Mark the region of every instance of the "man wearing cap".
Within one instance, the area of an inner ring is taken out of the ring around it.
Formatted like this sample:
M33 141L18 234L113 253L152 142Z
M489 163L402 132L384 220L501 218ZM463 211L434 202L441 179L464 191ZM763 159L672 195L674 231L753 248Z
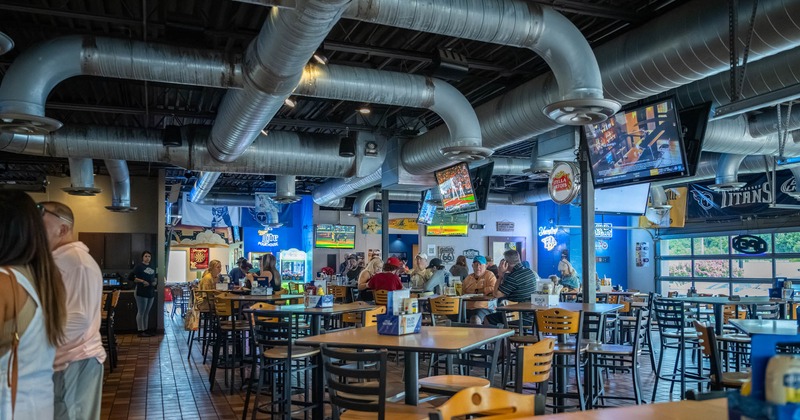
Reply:
M398 272L403 263L397 257L389 257L383 266L383 271L371 277L368 282L368 287L372 290L385 290L389 291L400 290L403 288Z
M358 278L362 268L358 265L358 258L354 253L348 256L346 261L347 265L343 275L347 276L348 282L355 282Z
M345 275L347 270L348 270L350 258L354 256L354 254L345 254L345 260L339 265L338 274L341 275Z
M442 293L447 281L447 273L444 269L444 265L441 259L437 258L431 259L424 276L425 280L422 288L426 291L434 292L438 294Z
M483 256L476 256L472 261L473 273L467 276L462 285L462 290L463 294L479 294L492 297L496 282L496 276L490 271L486 270L486 258ZM484 317L492 312L489 308L489 302L479 301L468 301L466 306L467 310L467 316L471 323L479 324L483 323Z
M228 273L230 278L230 282L238 286L242 280L246 275L246 271L243 267L243 264L247 262L246 258L241 257L237 262L237 267L234 268Z

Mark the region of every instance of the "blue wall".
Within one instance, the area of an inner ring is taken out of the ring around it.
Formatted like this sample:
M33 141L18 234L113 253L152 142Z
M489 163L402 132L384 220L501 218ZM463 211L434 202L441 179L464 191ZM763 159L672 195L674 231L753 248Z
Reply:
M580 207L568 205L558 205L552 202L544 202L537 205L537 229L534 233L537 243L538 250L537 271L540 276L545 277L551 274L558 274L557 268L562 250L568 250L570 261L578 272L582 274L581 247L582 241L580 228L559 228L554 234L540 235L540 231L566 225L573 226L580 226ZM600 277L606 276L611 278L614 285L620 284L627 289L628 230L612 230L612 238L598 238L595 243L596 257L601 258L608 258L609 262L597 262L596 267L597 272ZM596 215L595 223L610 223L614 226L628 226L629 217L623 216ZM546 250L543 240L549 236L555 238L555 246L550 250Z
M407 264L409 268L413 268L414 255L412 254L413 250L413 245L418 244L418 235L402 235L390 234L389 239L389 254L400 252L405 252L407 259Z

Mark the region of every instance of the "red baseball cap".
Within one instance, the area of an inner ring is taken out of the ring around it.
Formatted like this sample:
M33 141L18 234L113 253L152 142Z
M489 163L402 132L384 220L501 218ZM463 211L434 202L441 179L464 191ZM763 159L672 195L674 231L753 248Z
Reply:
M403 264L400 259L399 259L396 257L391 257L387 259L386 263L399 268L399 266L400 268Z

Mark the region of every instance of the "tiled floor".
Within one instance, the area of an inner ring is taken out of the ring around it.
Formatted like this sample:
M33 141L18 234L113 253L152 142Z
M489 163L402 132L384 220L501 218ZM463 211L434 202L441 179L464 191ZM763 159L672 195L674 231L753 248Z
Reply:
M188 333L183 330L182 320L177 314L173 321L166 315L166 335L147 338L140 338L134 335L119 335L119 365L110 375L107 368L103 394L102 418L134 420L143 419L241 419L244 406L244 392L238 392L238 374L234 396L229 394L229 388L224 385L221 373L217 375L218 381L213 392L209 391L208 373L211 363L203 364L201 354L196 345L193 349L191 360L187 360L188 345L186 341ZM611 374L605 382L607 391L613 394L633 395L630 374ZM652 392L653 376L649 356L640 357L643 395L648 402ZM668 401L668 385L660 385L657 401ZM390 376L400 377L400 367L391 362ZM608 402L620 405L633 403L628 401ZM421 362L423 370L427 365Z

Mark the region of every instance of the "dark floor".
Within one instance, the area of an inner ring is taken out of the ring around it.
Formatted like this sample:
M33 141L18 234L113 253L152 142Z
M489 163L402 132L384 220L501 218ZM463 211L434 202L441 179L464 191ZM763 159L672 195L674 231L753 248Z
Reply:
M183 328L183 321L178 313L172 320L166 313L165 335L141 339L135 335L119 335L119 365L110 375L107 368L103 393L102 418L134 420L143 419L241 419L244 406L244 392L239 392L239 380L237 375L236 392L231 396L222 379L222 372L217 375L218 381L213 392L209 391L208 373L211 363L203 364L201 353L197 347L193 348L191 360L187 360L187 333ZM616 373L605 380L606 391L610 394L633 395L630 373ZM648 402L652 393L653 375L649 357L644 355L640 357L643 396ZM656 401L669 401L669 386L660 383ZM401 364L390 363L390 377L401 378ZM632 404L631 401L608 401L607 405L619 405ZM426 369L426 363L421 363L421 369ZM672 399L677 399L677 390Z

